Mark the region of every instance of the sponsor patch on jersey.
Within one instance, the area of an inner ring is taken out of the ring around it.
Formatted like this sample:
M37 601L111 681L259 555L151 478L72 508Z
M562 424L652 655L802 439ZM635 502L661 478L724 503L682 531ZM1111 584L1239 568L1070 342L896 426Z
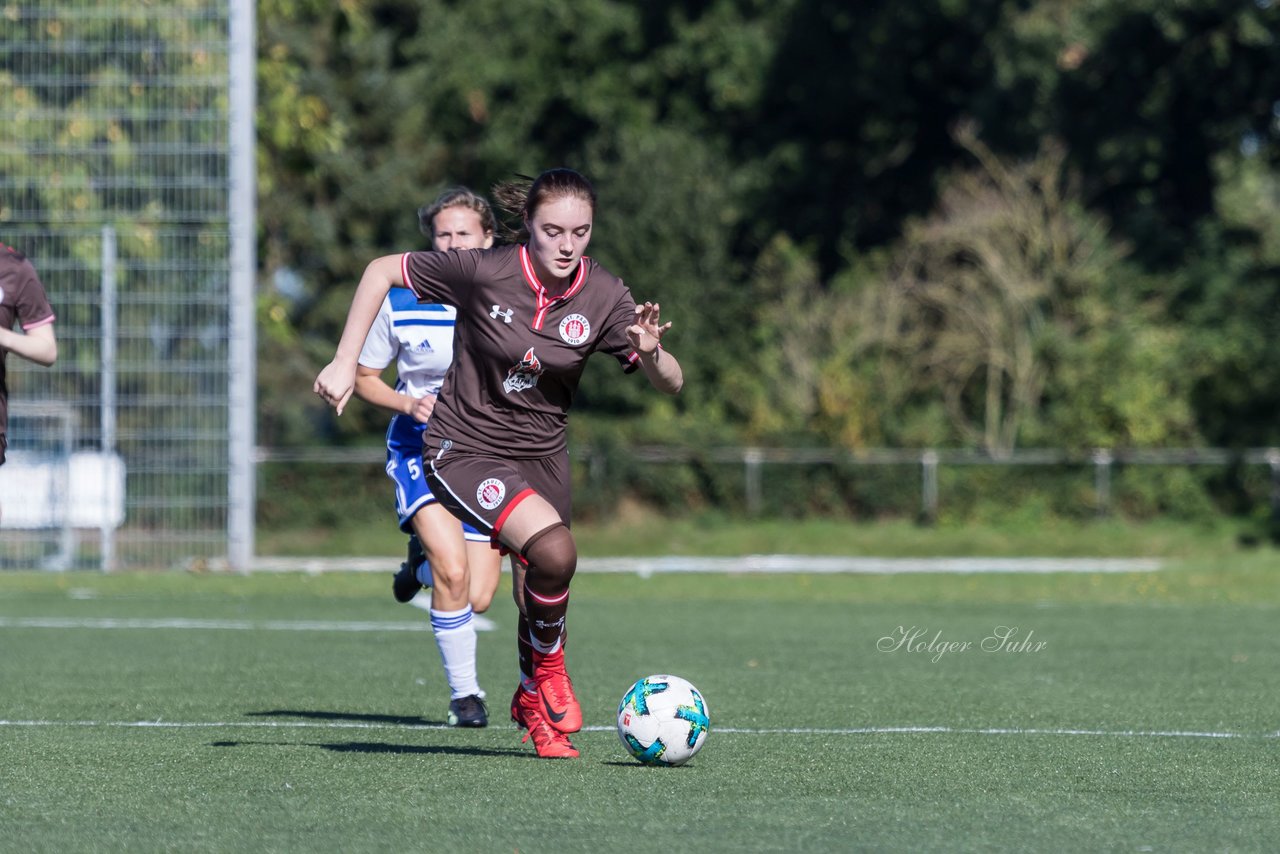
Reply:
M476 495L479 503L485 510L493 510L501 504L505 496L505 484L498 478L488 478L479 484Z
M543 369L540 361L534 353L534 348L531 347L517 364L509 369L507 377L502 384L506 393L519 392L535 387Z
M573 346L577 346L585 342L590 334L590 325L588 319L583 315L575 313L567 316L562 320L559 326L559 334L564 341Z

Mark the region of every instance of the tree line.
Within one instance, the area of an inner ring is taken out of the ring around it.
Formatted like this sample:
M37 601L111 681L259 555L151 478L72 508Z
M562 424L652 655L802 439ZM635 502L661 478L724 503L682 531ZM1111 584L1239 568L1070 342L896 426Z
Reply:
M583 383L572 434L579 441L975 448L997 454L1021 447L1252 447L1280 444L1280 12L1272 0L926 0L904 3L821 0L595 0L591 3L418 0L262 0L258 3L260 346L261 444L367 441L381 434L383 415L360 405L333 420L311 399L310 380L331 355L355 284L369 259L425 245L414 211L446 185L465 184L484 192L497 181L563 164L589 175L601 194L591 254L624 278L639 298L660 301L686 372L686 392L663 400L597 359Z

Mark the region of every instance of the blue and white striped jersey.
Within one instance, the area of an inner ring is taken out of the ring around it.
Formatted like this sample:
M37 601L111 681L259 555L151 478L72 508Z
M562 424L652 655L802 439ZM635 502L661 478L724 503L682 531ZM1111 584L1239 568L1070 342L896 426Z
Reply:
M419 303L413 290L402 287L392 287L384 300L362 349L359 359L359 365L382 370L395 361L397 373L396 391L416 398L438 394L453 357L453 343L456 309L448 305Z

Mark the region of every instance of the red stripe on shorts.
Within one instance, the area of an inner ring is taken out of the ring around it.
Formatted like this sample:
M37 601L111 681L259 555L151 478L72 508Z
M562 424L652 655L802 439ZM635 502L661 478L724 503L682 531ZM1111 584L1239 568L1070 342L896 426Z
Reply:
M527 488L514 496L500 515L496 521L493 528L495 539L500 533L502 528L512 511L524 500L530 496L536 494L532 488Z

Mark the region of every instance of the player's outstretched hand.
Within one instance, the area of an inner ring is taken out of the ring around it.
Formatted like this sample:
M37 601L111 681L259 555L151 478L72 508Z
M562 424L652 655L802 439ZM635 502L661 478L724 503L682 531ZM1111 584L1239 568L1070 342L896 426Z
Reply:
M317 377L313 385L313 391L327 403L335 408L337 414L341 415L354 390L355 378L354 365L348 366L335 360L327 365Z
M663 334L672 326L671 321L660 325L660 304L647 302L636 305L636 322L627 329L628 340L634 349L640 354L648 354L656 350Z

